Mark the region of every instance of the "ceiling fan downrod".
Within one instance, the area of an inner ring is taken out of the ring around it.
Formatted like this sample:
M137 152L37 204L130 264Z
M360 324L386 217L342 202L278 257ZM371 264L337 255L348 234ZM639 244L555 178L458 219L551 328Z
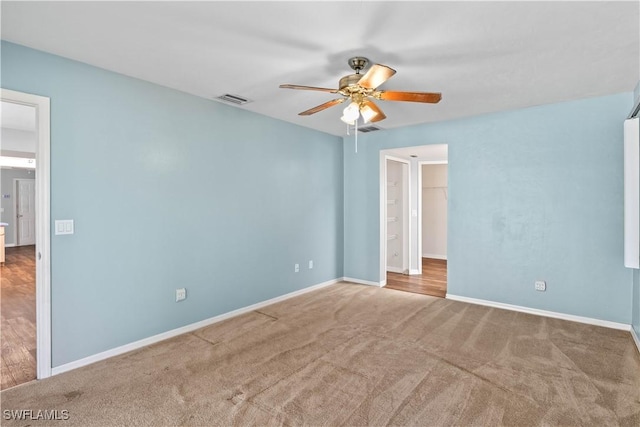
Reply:
M362 57L353 57L348 60L348 62L349 66L357 73L355 74L360 74L360 71L366 68L369 62L368 58Z

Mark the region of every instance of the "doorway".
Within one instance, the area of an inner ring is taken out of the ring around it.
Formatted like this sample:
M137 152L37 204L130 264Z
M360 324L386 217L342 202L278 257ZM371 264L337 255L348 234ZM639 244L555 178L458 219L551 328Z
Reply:
M38 378L45 378L51 375L50 262L50 177L49 172L50 138L50 119L49 98L9 90L1 89L2 143L0 150L0 164L2 175L2 204L0 215L6 242L1 249L6 255L1 267L2 327L0 331L2 343L1 355L3 367L1 388L5 389Z
M35 196L35 179L14 179L15 208L14 211L16 213L15 228L15 245L20 246L35 245L35 227L36 219Z
M448 146L443 144L384 150L380 154L386 159L390 154L408 163L411 188L407 213L404 218L409 227L409 267L400 271L387 268L381 271L381 285L391 289L442 297L446 297L448 270L447 250L448 210L449 189L448 184ZM381 208L381 217L386 221L381 221L381 243L385 243L382 236L390 234L388 230L393 220L384 215ZM381 260L388 260L389 244L381 245ZM387 183L386 187L381 187L381 206L385 197L384 191L391 184ZM380 174L388 172L386 160Z

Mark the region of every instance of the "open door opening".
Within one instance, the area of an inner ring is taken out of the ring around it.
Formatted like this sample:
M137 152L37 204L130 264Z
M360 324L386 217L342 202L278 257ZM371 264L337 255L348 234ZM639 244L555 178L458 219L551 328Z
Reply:
M381 176L386 178L381 184L381 283L388 288L440 297L446 297L448 271L447 248L448 208L449 191L448 184L448 145L440 144L381 151ZM406 209L399 215L393 201L397 186L400 163L407 165L409 179ZM407 244L408 262L399 269L397 263L393 264L398 245L393 244L397 237L397 231L401 225L406 225L408 235ZM401 215L402 220L396 219Z
M0 239L2 324L0 329L2 369L1 388L4 389L36 379L45 378L51 375L50 238L50 200L49 155L50 149L49 98L3 89L1 89L2 141L0 148L1 197L0 218L2 235Z

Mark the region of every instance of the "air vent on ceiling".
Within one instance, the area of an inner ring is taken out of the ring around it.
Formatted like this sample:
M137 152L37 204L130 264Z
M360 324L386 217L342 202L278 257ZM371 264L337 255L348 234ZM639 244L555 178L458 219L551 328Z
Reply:
M377 131L381 130L382 128L372 125L368 125L370 126L359 127L358 130L360 132L365 133Z
M237 105L242 105L251 102L251 100L242 97L237 95L227 94L226 94L216 97L216 99L229 103L231 103Z

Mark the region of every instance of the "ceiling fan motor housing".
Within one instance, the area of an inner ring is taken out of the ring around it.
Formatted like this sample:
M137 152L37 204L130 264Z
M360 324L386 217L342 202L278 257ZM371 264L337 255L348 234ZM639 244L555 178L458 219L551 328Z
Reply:
M340 79L339 84L339 90L341 91L350 86L356 86L358 82L362 77L362 75L358 74L350 74Z

